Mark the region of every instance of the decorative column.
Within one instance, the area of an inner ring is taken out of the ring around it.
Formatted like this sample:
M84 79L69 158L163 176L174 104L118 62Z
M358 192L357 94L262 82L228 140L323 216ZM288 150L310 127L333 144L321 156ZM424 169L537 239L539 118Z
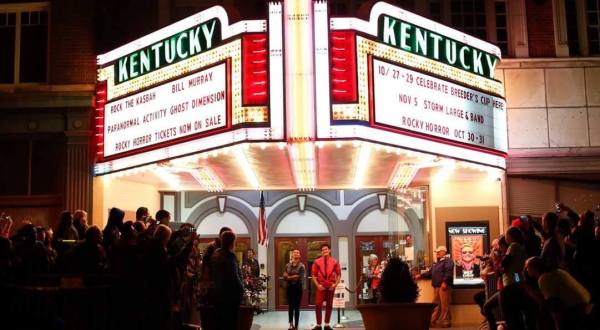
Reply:
M315 39L315 7L319 8L320 13L326 12L326 1L297 0L299 1L283 1L283 8L284 58L285 98L286 129L288 144L288 151L296 185L299 190L314 190L317 184L316 159L314 141L316 133L315 128L315 65L314 61ZM328 35L327 20L322 28L318 33L322 35Z
M79 209L86 211L91 215L91 186L92 175L91 171L92 165L90 140L92 134L88 127L89 119L80 115L76 117L68 115L68 129L65 133L67 139L66 156L65 181L64 206L66 210L73 211Z
M509 41L509 53L515 57L520 58L529 57L527 26L525 0L507 0L507 10Z
M567 27L566 17L565 0L552 0L553 10L554 31L555 47L556 57L568 57L569 53Z

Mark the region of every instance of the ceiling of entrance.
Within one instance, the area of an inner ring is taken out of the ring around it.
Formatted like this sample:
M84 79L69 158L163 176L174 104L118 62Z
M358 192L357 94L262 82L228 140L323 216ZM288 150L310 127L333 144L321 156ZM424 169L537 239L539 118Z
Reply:
M300 180L312 180L313 184L310 189L323 189L404 188L408 186L427 184L434 180L452 178L452 180L495 180L502 172L493 168L412 151L356 141L310 142L307 147L308 154L299 154L293 150L294 146L281 143L247 144L234 146L114 173L105 176L106 180L117 179L154 185L162 190L206 190L211 191L234 190L293 190L308 186Z

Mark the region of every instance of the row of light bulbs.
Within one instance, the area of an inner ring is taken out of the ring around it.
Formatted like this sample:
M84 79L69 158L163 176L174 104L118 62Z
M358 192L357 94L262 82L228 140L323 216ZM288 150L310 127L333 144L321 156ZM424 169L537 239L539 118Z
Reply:
M431 167L439 168L434 179L438 181L447 180L452 174L457 166L463 168L480 172L488 172L488 178L497 179L501 174L499 170L481 165L444 158L437 158L429 155L403 149L355 140L351 141L336 140L338 141L324 141L295 143L275 142L264 142L256 144L245 143L176 159L169 161L174 167L189 166L195 167L199 170L208 169L201 175L193 176L206 191L223 191L224 185L220 179L206 166L199 166L197 162L203 159L215 158L221 155L234 155L241 171L245 174L249 186L255 189L261 189L261 184L247 156L247 151L254 147L263 150L275 148L283 151L287 147L291 157L295 180L298 190L315 190L317 185L315 148L322 149L326 146L333 146L340 148L350 145L358 150L357 162L354 174L353 187L357 189L363 188L363 182L369 167L372 151L391 153L410 156L418 160L411 163L399 162L390 177L389 188L396 191L401 191L409 186L420 168ZM151 164L105 175L105 179L116 179L152 171L172 188L178 190L182 189L181 182L166 174L161 169L170 167Z

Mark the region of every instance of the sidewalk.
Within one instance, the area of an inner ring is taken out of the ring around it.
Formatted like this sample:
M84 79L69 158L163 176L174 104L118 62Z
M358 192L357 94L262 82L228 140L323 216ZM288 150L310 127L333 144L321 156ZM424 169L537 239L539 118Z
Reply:
M288 327L288 316L286 311L270 311L254 317L254 320L252 330L286 330ZM359 312L355 310L347 310L345 316L349 319L345 320L342 320L342 324L346 326L342 329L353 330L364 329L364 327ZM314 311L301 311L300 319L299 330L306 330L311 329L315 321L315 315ZM477 330L480 326L474 325L475 326L454 327L446 329L459 330ZM337 314L335 310L332 316L332 326L337 323Z

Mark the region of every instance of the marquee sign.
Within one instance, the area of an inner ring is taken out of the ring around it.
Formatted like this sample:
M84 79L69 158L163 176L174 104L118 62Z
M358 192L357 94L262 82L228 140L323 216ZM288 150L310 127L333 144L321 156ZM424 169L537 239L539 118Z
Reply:
M494 78L494 72L501 56L498 47L381 1L373 6L368 20L353 18L330 18L326 2L306 0L301 2L269 2L268 19L243 21L230 25L224 8L216 6L184 19L98 57L98 77L96 117L97 163L111 166L96 173L102 173L223 147L246 141L286 142L294 164L296 173L305 173L314 159L313 141L337 139L357 139L504 168L507 149L506 112L503 83ZM300 153L298 141L306 143ZM303 163L293 159L312 160ZM196 86L189 81L201 81Z
M220 33L221 28L219 20L215 18L180 32L144 48L137 50L132 53L117 59L117 65L114 66L116 84L138 77L170 64L176 63L187 58L198 54L211 48L219 42L221 38Z
M99 162L128 159L126 163L132 165L160 160L189 152L226 145L241 139L252 139L279 138L283 136L282 109L278 106L272 116L269 110L269 48L265 21L244 21L230 25L224 8L216 6L182 20L109 52L98 56L98 78L96 120L96 135L98 147L96 157ZM282 73L275 71L272 80L282 79ZM193 146L182 147L189 141ZM278 63L275 58L272 62L273 67Z
M487 78L493 79L496 65L498 62L498 56L489 53L440 34L431 31L427 29L388 15L383 15L379 17L378 35L378 39L384 43L412 53L427 57L462 69L463 70L474 73Z
M105 111L104 138L104 155L108 156L181 138L195 134L209 132L227 127L229 119L227 109L228 104L227 63L222 63L215 66L167 83L106 104Z
M504 99L504 85L493 76L501 55L498 47L389 4L378 1L373 7L368 21L352 18L332 18L330 24L330 67L327 73L317 70L316 74L330 80L331 91L328 105L318 97L318 135L323 138L356 137L388 144L407 147L505 168L507 143L506 103ZM319 52L314 53L319 63Z
M507 151L505 135L506 129L505 101L501 98L484 93L393 64L377 59L373 59L373 72L374 124L430 135L479 147L503 151Z

